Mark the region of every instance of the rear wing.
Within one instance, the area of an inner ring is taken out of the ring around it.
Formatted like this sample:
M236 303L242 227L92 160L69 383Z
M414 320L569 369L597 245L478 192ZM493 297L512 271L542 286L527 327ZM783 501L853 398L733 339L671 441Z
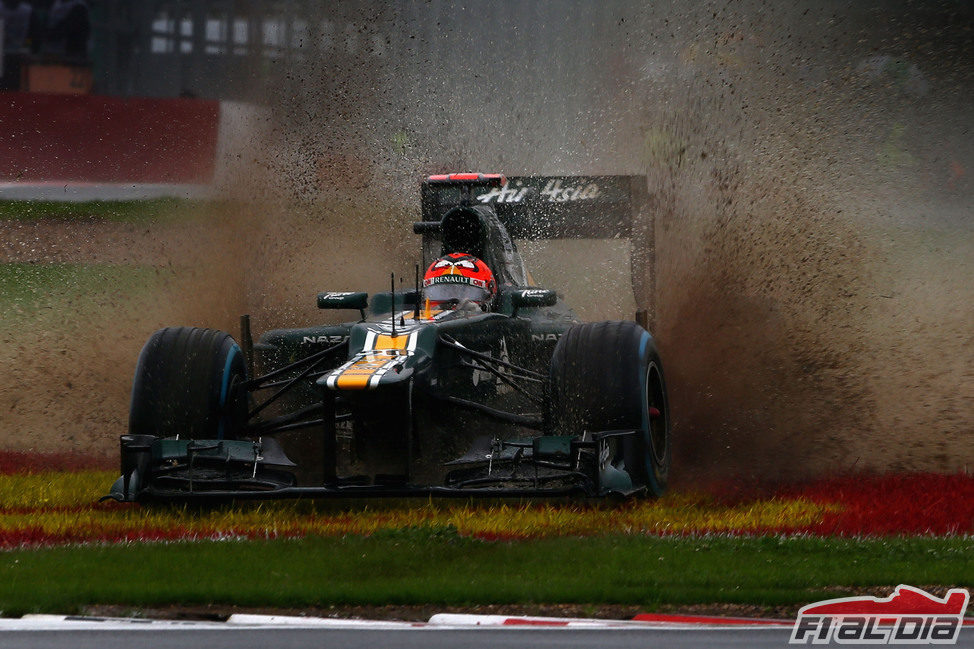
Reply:
M430 176L421 186L422 223L416 224L415 231L424 235L424 266L427 258L437 255L435 227L451 209L464 206L493 213L511 239L627 239L631 241L631 283L637 306L636 320L649 330L653 327L656 313L654 202L648 191L646 176L635 175L559 176L520 176L506 177L500 174L463 173ZM503 255L508 266L522 265L512 241Z
M646 177L630 175L578 176L522 176L506 177L496 174L452 174L431 177L422 184L422 221L439 221L447 211L469 200L469 204L491 206L511 236L516 239L632 238L635 225L650 223L649 202Z

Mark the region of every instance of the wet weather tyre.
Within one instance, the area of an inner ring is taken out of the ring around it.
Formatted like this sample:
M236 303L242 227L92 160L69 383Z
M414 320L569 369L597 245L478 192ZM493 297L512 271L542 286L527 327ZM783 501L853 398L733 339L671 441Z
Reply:
M558 340L551 360L550 373L550 419L555 435L581 435L584 431L636 429L636 434L622 437L619 459L636 487L644 487L648 496L657 497L664 493L667 485L671 456L669 410L662 364L652 336L635 322L612 321L575 325Z
M129 434L196 439L233 439L241 436L247 420L247 395L243 385L246 378L246 367L241 349L229 334L217 330L188 327L169 327L155 332L146 343L139 357L134 377L130 411Z

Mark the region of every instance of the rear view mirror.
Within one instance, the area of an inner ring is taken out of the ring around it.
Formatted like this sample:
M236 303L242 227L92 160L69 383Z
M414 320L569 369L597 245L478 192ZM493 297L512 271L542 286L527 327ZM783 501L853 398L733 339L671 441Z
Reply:
M362 311L368 307L368 294L365 292L324 292L317 295L317 304L319 309L353 309Z
M557 301L557 294L554 290L530 288L516 290L511 293L511 304L513 308L512 316L517 314L517 311L522 308L553 306Z

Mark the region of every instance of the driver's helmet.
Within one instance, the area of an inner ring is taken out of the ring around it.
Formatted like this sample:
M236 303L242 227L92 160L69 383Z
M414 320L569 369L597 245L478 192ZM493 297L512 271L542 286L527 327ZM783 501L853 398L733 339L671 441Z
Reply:
M451 253L438 259L431 264L424 275L423 284L424 295L428 309L453 309L462 304L474 303L488 311L496 294L496 283L492 272L483 261L469 254L463 253Z

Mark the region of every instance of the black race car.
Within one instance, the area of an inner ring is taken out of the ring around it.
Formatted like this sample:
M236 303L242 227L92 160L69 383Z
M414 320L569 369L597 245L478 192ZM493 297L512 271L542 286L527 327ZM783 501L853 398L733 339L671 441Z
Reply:
M132 393L129 433L121 437L121 475L107 496L121 501L299 497L432 495L457 496L660 495L665 491L670 463L670 422L663 370L654 340L641 323L626 321L581 323L554 291L532 286L514 238L628 237L649 219L645 177L624 176L507 178L489 173L430 176L422 185L422 220L413 226L422 239L422 265L449 253L464 253L486 262L496 280L497 291L490 304L451 304L432 313L417 279L414 290L383 293L328 292L317 295L319 308L358 311L358 319L344 324L267 331L254 343L248 317L243 315L240 343L220 330L173 326L153 333L139 356Z

